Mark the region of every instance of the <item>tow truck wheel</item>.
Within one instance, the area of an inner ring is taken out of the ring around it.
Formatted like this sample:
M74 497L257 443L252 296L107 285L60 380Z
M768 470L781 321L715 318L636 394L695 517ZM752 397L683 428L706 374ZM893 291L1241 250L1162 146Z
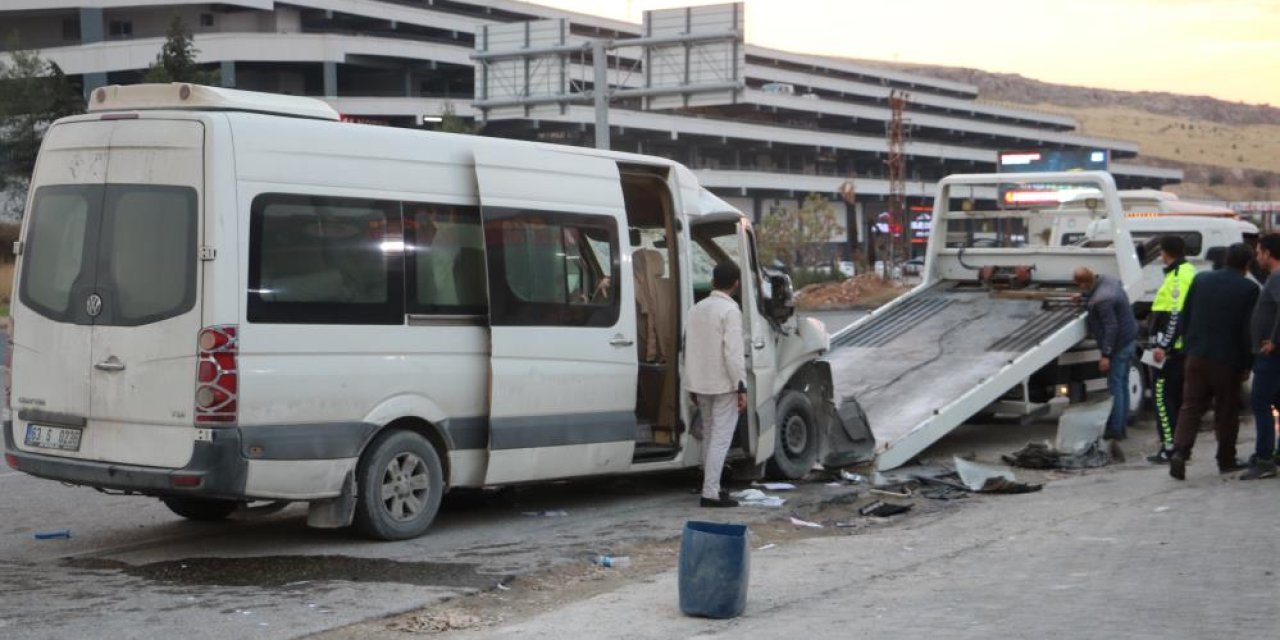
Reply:
M1127 381L1127 390L1129 394L1129 413L1128 418L1136 419L1136 418L1146 403L1146 383L1141 366L1137 363L1135 357L1135 361L1130 364Z
M366 536L382 540L399 540L417 537L426 531L438 511L443 495L443 475L441 462L435 448L422 436L412 431L394 430L380 435L367 448L357 468L358 495L354 520L355 527Z
M778 423L776 428L777 436L774 453L768 464L768 474L773 477L788 479L800 479L810 471L817 459L820 441L815 413L807 396L797 391L785 391L779 401L777 409Z
M174 513L189 520L204 522L213 522L225 520L240 507L237 501L183 496L162 497L161 502Z

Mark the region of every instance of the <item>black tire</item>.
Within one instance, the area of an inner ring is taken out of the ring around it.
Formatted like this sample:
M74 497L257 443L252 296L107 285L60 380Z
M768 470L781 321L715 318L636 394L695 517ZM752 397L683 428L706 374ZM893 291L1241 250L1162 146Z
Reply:
M438 512L443 495L443 473L439 456L431 443L422 436L412 431L396 430L381 434L368 446L359 463L356 476L358 489L354 525L363 535L380 540L404 540L422 535L429 527Z
M239 508L240 503L232 500L228 500L179 496L161 497L162 503L174 513L186 519L202 522L218 522L226 519Z
M777 420L775 450L773 455L768 462L768 473L771 477L796 480L804 477L812 468L818 457L820 441L815 411L807 396L797 391L791 390L783 392L777 406Z

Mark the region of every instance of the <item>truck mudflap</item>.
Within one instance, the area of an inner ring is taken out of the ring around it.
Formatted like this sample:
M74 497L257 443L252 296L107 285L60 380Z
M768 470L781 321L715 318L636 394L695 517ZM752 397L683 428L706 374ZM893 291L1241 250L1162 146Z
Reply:
M830 469L840 468L870 462L876 457L876 440L870 428L866 415L861 406L854 397L847 397L840 400L839 408L832 402L825 402L824 407L824 435L819 455L819 460L823 467Z

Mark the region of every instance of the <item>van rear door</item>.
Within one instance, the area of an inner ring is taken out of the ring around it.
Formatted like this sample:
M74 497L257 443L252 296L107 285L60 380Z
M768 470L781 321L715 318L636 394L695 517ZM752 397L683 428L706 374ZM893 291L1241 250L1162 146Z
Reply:
M24 223L23 250L18 259L17 291L11 313L14 322L11 401L15 410L13 440L24 450L28 441L45 445L80 449L80 430L89 414L92 321L85 304L94 287L98 215L107 166L107 153L112 125L101 121L54 125L46 134L31 185L31 203Z
M91 423L88 430L110 436L92 444L94 452L103 458L164 467L185 466L191 455L197 335L201 327L200 304L199 214L203 181L203 125L195 121L167 120L119 120L112 135L99 244L97 293L102 297L102 312L95 318L92 344Z
M194 435L191 415L194 391L196 337L200 327L198 242L199 194L203 181L203 127L199 122L146 119L76 122L51 128L33 182L34 196L19 276L19 304L15 305L14 404L18 411L14 434L19 448L55 455L150 466L178 467L189 461Z
M477 148L475 158L485 233L491 332L491 364L489 458L485 483L494 484L627 471L631 463L636 439L635 399L638 371L634 289L624 200L616 161L543 148L503 144L500 148Z

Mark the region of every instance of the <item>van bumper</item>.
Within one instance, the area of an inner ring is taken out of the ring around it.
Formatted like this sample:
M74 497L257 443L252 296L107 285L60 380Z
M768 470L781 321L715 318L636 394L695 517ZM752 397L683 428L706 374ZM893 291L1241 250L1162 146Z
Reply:
M244 499L249 462L241 455L241 437L239 429L213 429L212 441L195 441L191 461L182 468L171 469L64 458L19 450L14 440L12 422L4 421L4 434L6 457L10 463L16 462L16 470L38 477L97 488L151 495L194 495L213 498Z

